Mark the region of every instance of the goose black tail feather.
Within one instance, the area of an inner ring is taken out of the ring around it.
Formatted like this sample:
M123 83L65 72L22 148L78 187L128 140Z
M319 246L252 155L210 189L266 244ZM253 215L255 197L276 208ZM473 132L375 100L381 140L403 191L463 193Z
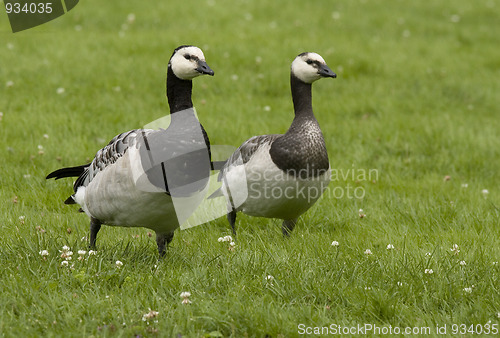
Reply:
M48 174L46 178L47 179L55 178L56 180L61 178L70 177L79 177L85 170L90 164L86 164L84 165L78 166L59 169Z

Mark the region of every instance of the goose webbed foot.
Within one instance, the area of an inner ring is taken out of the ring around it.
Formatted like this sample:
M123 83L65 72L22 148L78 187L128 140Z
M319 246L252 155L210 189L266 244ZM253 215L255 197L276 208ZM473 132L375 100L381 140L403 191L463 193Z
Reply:
M289 220L284 220L282 224L282 232L284 237L288 238L293 230L297 222L297 219L291 219Z

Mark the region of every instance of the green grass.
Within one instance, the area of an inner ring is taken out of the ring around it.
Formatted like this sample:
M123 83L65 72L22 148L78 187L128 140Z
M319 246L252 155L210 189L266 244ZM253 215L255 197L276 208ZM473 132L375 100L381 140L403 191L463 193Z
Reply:
M309 327L371 325L382 327L431 327L447 325L450 336L453 324L499 324L500 300L500 246L499 137L500 76L498 3L492 0L415 2L405 1L257 1L109 2L84 0L68 14L45 25L15 34L10 33L6 14L0 13L0 142L0 233L0 331L3 336L200 336L299 336L299 323ZM377 170L376 181L351 177L332 181L329 192L301 218L290 239L281 238L279 221L237 215L238 239L234 252L216 239L230 233L225 217L176 234L164 261L157 262L156 246L147 229L103 228L99 234L97 254L79 262L77 251L87 249L88 218L62 202L71 192L71 180L45 181L45 175L59 167L83 164L117 133L141 126L167 114L164 85L166 64L175 46L188 43L200 46L216 76L196 79L193 99L200 118L213 143L237 146L252 135L284 132L290 124L293 110L289 90L289 66L294 57L305 50L319 52L339 78L320 81L313 86L314 110L323 129L332 167L345 173L349 170ZM60 250L66 244L74 251L73 268L61 266ZM363 192L364 198L336 198L333 193L351 188ZM191 305L180 304L182 291L191 291ZM160 314L147 322L141 319L150 308ZM135 13L136 21L126 25L128 13ZM42 259L39 250L49 250L48 259ZM458 255L450 249L458 243ZM367 216L360 219L359 208Z

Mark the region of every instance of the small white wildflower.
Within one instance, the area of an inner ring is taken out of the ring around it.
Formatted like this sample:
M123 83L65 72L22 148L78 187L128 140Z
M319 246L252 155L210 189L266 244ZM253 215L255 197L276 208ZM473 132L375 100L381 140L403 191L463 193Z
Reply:
M92 250L91 249L88 253L89 256L94 255L96 255L96 251Z
M121 268L123 266L123 262L122 262L118 260L115 262L115 264L117 268Z
M428 252L424 255L427 257L429 257L433 255L429 252Z
M362 218L366 217L366 214L364 214L363 209L359 209L359 217Z
M219 237L218 240L218 242L223 242L224 240L224 238L223 237Z
M428 275L433 274L433 270L431 269L425 269L424 273L426 274L430 274Z
M467 265L466 261L463 260L458 263L462 266L463 266Z
M6 87L12 87L14 84L14 82L12 81L7 81L6 83Z
M23 216L19 216L19 220L21 224L25 224L25 218L27 217Z
M134 13L129 13L131 14L128 14L127 18L127 22L130 24L131 24L135 21L136 17Z
M182 292L180 295L181 298L187 298L191 296L191 293L189 292Z
M467 287L463 289L464 291L468 293L472 293L472 288L471 287Z
M459 251L460 252L458 244L453 244L452 248L450 250L456 255L458 255Z
M62 247L62 251L69 251L70 249L71 248L65 245Z
M368 286L367 286L363 289L366 290L371 290L372 288Z
M32 176L29 174L25 174L22 176L26 179L30 178Z
M236 244L234 243L236 242L231 242L230 241L228 250L231 251L235 251Z
M490 192L486 189L484 189L483 188L482 193L485 198L489 193Z
M468 188L468 184L466 183L464 183L460 186L463 188Z
M339 242L338 241L334 241L330 244L333 246L339 246Z
M79 249L78 254L82 256L86 254L88 252L84 250L80 250Z
M499 318L500 320L500 312L497 313L497 318Z
M263 107L263 110L267 112L271 111L271 107L266 105L266 106Z
M58 89L57 87L56 93L60 95L64 93L65 91L65 89L61 87L59 87Z
M274 279L275 278L271 275L267 275L265 279L267 280L265 281L269 281L272 282Z
M189 292L182 292L180 295L180 296L182 299L183 297L182 304L187 305L185 304L189 304L192 302L188 299L191 295L191 293Z
M68 266L69 264L70 263L66 260L65 260L61 262L61 266Z
M231 77L231 78L233 81L237 81L239 77L238 76L237 74L233 74Z
M403 283L398 281L397 284L397 286L401 286L399 287L403 286Z
M49 254L48 250L42 250L38 253L42 256L44 256L44 257L49 255Z
M494 261L493 263L492 261L492 265L498 265L498 261Z
M228 236L223 237L223 241L231 242L233 241L232 237L228 235Z
M49 135L48 134L44 134L43 136L45 139L49 139Z
M365 255L372 255L372 253L370 249L366 249L364 252Z
M391 244L388 244L387 246L387 250L393 250L394 248L395 247Z
M158 311L151 310L149 307L149 312L143 315L142 320L145 321L156 317L160 314L159 313Z

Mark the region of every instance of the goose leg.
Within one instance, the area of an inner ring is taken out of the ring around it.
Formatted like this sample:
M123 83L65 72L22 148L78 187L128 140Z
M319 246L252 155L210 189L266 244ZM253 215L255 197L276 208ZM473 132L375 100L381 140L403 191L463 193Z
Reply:
M102 223L98 219L91 217L90 224L90 241L89 248L91 249L95 249L96 247L96 237L101 227Z
M292 232L297 222L297 219L292 219L290 220L284 220L282 224L282 230L283 236L288 237L289 237L291 232Z
M171 241L172 241L174 236L174 232L173 231L169 233L156 233L156 239L159 255L160 258L164 257L166 253L166 248Z
M236 237L235 223L236 219L236 212L237 211L233 210L227 214L227 217L229 222L231 226L233 236Z

